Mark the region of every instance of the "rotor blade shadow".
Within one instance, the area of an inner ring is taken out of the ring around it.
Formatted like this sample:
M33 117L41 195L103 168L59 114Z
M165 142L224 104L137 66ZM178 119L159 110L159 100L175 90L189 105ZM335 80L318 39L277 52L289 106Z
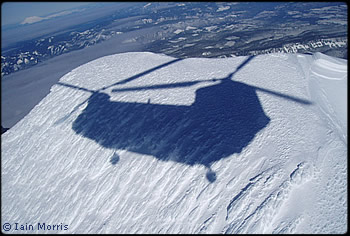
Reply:
M202 80L198 81L184 82L168 84L160 84L151 86L137 87L122 88L118 89L113 89L112 92L125 92L138 91L147 90L166 89L184 87L188 87L202 82L221 81L230 79L231 75L228 76L222 79ZM260 91L276 96L296 102L307 105L311 105L313 103L309 101L308 100L285 94L267 89L249 85L250 86L254 89L258 91Z
M247 64L256 56L252 55L250 56L238 66L234 72L230 74L231 77L240 70Z
M187 87L203 82L208 82L221 80L228 79L232 79L233 75L236 73L246 65L250 61L256 56L253 55L251 56L250 56L237 67L235 71L231 73L227 76L225 78L219 79L204 80L184 82L168 84L161 84L149 86L139 87L131 87L127 88L113 89L112 92L122 92L135 91L146 90L161 89L174 88L183 87ZM151 72L156 69L158 69L161 67L168 65L177 61L181 59L177 59L157 67L150 70L134 76L120 82L114 84L110 86L109 87L120 84L123 84L132 80L138 77ZM104 89L108 87L103 88Z
M93 90L92 90L77 86L61 82L58 82L57 85L59 85L75 89L80 90L87 92L93 93L98 92Z
M201 80L199 81L193 81L176 83L168 84L160 84L151 86L137 87L122 88L118 89L113 89L112 92L121 92L134 91L145 90L164 89L174 88L183 87L187 87L203 82L208 82L213 80Z
M57 125L64 122L66 120L76 111L78 110L80 106L81 106L89 100L87 99L84 100L84 101L79 104L75 106L71 112L67 114L63 117L56 121L54 124ZM56 84L62 86L79 90L86 91L84 92L89 92L93 94L97 93L97 91L92 90L88 89L73 85L61 82L59 82Z
M140 73L128 78L110 85L108 86L103 87L99 90L104 90L108 88L112 87L116 85L124 84L134 80L140 77L150 73L159 69L165 67L181 60L183 59L179 58L177 59L175 59L168 62L155 67Z
M249 85L254 88L255 88L255 90L263 92L276 96L289 100L306 105L310 105L313 104L312 102L305 99L300 98L293 96L270 90L269 89L261 88L255 86Z

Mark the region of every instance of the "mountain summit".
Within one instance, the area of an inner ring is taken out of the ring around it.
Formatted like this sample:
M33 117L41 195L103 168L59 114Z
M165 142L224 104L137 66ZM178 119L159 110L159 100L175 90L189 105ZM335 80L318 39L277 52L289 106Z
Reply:
M72 233L345 233L347 229L347 61L317 53L312 55L279 53L264 55L214 59L206 58L179 59L149 52L132 52L103 57L78 67L62 77L45 98L24 118L2 136L2 224L9 223L11 233L67 232Z

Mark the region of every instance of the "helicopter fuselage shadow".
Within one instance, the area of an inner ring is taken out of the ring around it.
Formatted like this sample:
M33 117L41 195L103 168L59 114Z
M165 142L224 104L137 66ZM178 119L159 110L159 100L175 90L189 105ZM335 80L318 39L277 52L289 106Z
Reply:
M270 119L266 116L256 93L256 89L248 85L228 79L224 79L217 84L196 90L195 102L190 106L132 103L111 101L108 94L100 92L95 92L91 95L85 108L73 123L72 128L76 133L93 140L104 147L115 149L122 149L143 154L151 155L162 161L172 161L188 165L203 165L210 168L213 163L221 159L242 151L252 140L258 132L268 125Z

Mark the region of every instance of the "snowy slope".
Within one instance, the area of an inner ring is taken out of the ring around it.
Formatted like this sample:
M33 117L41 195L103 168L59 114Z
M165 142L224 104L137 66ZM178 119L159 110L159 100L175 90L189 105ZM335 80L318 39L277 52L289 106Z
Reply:
M9 232L14 233L40 232L79 233L345 233L347 229L347 62L318 53L313 55L290 54L275 54L219 59L192 58L182 60L151 53L123 53L97 59L75 69L61 78L59 83L53 86L50 93L24 118L2 136L2 224L9 223L12 227Z

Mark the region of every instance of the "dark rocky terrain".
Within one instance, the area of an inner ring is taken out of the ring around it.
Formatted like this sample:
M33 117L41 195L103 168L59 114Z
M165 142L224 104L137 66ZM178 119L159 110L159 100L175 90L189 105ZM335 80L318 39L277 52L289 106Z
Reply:
M224 57L261 54L275 52L322 52L329 55L347 59L347 5L343 3L310 2L300 3L269 3L265 2L259 3L245 2L235 3L226 2L222 3L211 2L167 3L133 3L119 8L113 5L114 11L110 10L96 19L88 21L83 24L75 25L36 37L25 40L7 44L2 48L1 61L1 75L7 75L19 70L31 67L59 55L86 48L117 37L129 32L134 32L134 36L123 41L123 44L137 42L143 45L146 51L161 53L181 58L192 57ZM100 6L96 9L101 12L111 7L112 2L104 6ZM88 16L90 8L85 12Z

